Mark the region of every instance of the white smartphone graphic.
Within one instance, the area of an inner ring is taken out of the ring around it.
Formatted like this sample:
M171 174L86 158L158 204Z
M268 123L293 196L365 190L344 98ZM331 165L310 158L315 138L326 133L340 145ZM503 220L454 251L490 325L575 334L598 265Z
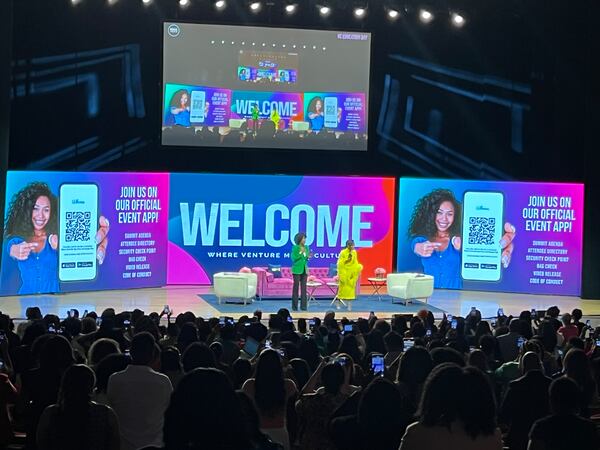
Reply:
M337 128L338 124L338 117L337 113L338 109L338 101L337 97L325 97L324 102L324 126L330 128Z
M98 227L98 185L89 183L65 183L60 186L59 207L59 281L87 281L95 279L97 271L96 247L96 235Z
M190 123L204 123L205 119L205 103L206 93L203 91L194 90L191 94Z
M503 218L504 196L499 192L490 192L468 191L464 193L463 204L462 245L461 277L466 280L483 281L499 281L501 277L501 259L502 251L500 244L503 227Z

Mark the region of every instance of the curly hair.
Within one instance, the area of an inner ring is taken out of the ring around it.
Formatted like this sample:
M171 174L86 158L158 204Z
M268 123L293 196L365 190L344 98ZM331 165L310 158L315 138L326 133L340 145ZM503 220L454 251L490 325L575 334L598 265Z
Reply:
M316 105L317 101L321 102L321 113L323 110L323 99L319 96L317 96L310 100L307 110L307 114L310 113L316 113Z
M33 236L32 212L38 198L44 196L49 199L51 207L51 211L49 220L45 228L47 234L58 234L58 222L57 218L58 206L58 202L57 198L51 191L48 185L42 182L32 182L26 186L12 197L5 222L5 233L6 237L10 237L19 236L25 238Z
M452 191L445 189L436 189L420 199L417 203L410 221L408 233L410 239L415 236L424 236L428 238L432 238L436 235L437 231L435 220L437 212L442 203L447 201L453 204L454 208L454 221L449 229L450 235L460 235L461 231L461 205L456 199Z
M190 100L190 95L187 89L180 89L174 93L171 98L170 105L170 107L176 107L180 105L181 99L185 93L188 97L188 105Z

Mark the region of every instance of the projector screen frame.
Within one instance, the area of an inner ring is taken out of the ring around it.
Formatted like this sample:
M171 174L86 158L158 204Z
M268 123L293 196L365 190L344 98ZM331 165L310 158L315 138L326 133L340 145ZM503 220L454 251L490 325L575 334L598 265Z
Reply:
M161 150L169 149L184 150L200 150L206 152L215 151L224 152L246 152L267 151L276 154L302 151L314 153L331 152L342 154L361 155L372 154L373 127L371 123L373 119L372 100L372 89L374 45L374 32L360 27L348 27L344 29L336 28L312 26L308 28L294 25L270 24L251 22L242 24L238 22L233 23L224 21L200 21L179 19L171 20L160 20L160 55L158 91L158 106L159 112L157 116L158 126L158 142ZM289 147L239 146L214 146L163 144L163 99L165 82L164 77L164 44L165 24L184 24L217 26L221 25L242 28L252 27L259 28L268 28L284 30L322 31L344 33L364 33L369 35L369 61L367 79L367 98L366 102L367 110L365 116L367 127L366 133L367 139L365 149L333 149L304 147L300 148Z

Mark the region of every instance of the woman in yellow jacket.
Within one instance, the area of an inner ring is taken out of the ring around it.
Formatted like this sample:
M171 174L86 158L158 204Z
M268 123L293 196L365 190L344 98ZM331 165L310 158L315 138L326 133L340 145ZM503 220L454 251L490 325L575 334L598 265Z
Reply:
M337 263L337 267L339 280L338 294L337 295L340 300L347 301L351 301L355 299L355 294L356 284L363 267L358 261L355 245L353 240L348 240L346 243L346 247L340 252ZM349 303L347 308L351 309L351 304Z

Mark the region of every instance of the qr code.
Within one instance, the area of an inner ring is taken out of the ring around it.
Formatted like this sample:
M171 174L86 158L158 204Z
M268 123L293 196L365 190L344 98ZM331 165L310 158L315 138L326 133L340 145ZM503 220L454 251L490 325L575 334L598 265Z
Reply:
M477 217L470 217L469 220L468 243L471 244L494 245L495 225L496 227L495 218Z
M91 212L82 212L78 211L76 212L66 212L65 237L65 242L77 242L88 241L90 240L91 222Z

